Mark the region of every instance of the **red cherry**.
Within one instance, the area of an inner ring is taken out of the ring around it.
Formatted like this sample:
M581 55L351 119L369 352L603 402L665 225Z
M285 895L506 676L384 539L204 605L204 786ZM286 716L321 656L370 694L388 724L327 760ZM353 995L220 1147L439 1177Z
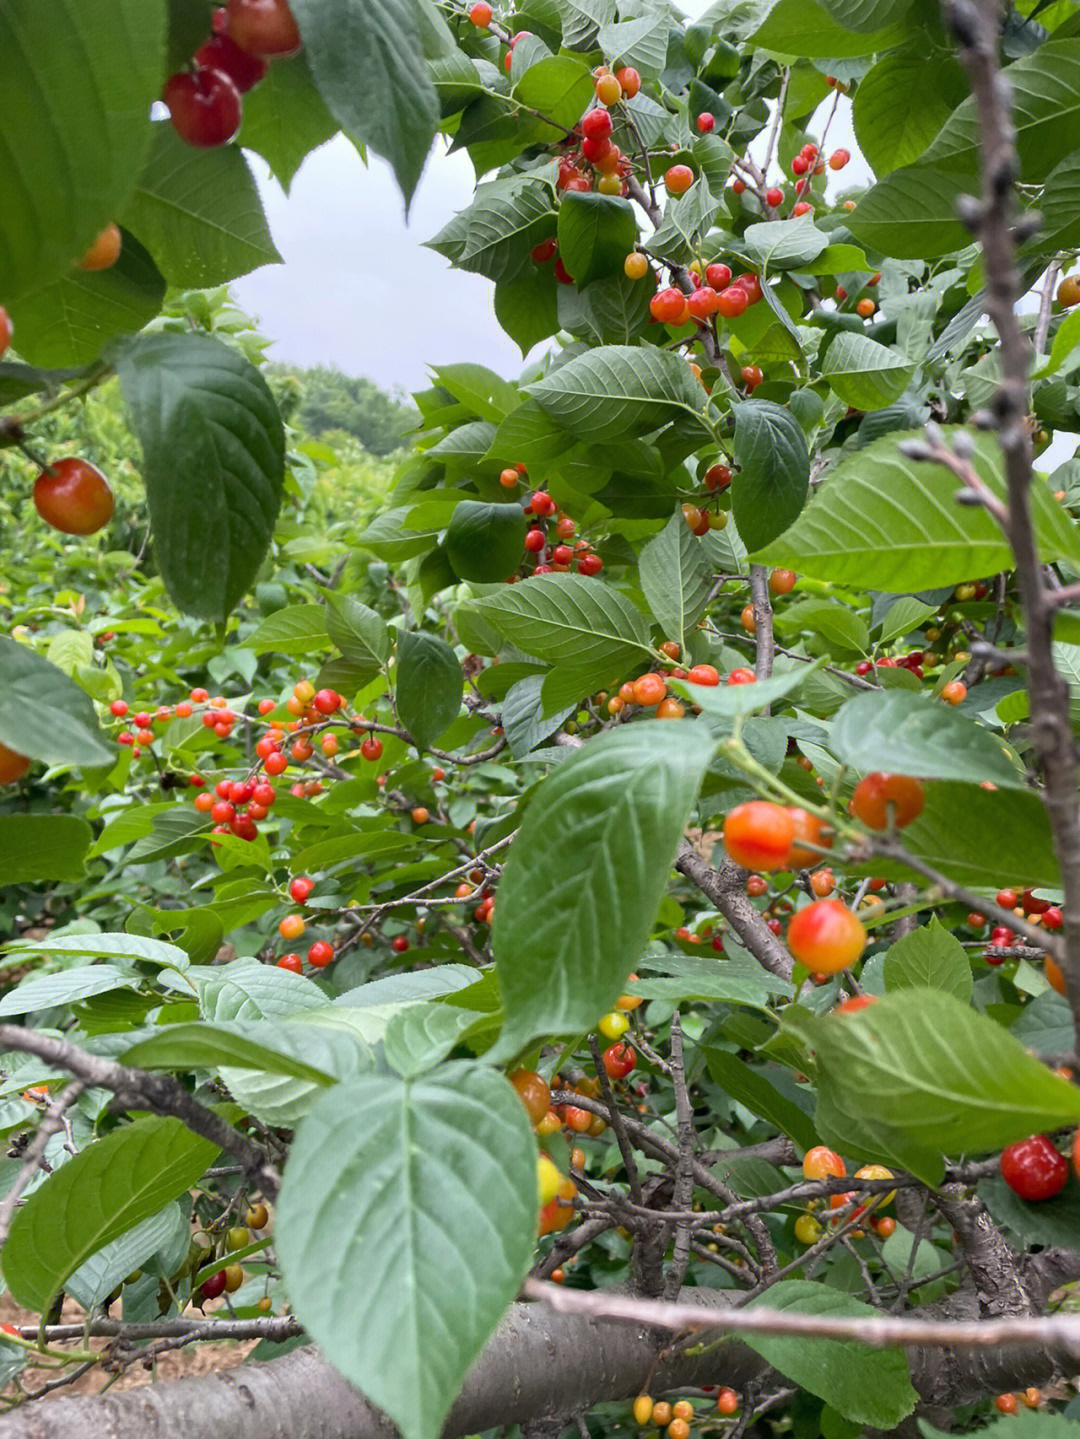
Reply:
M275 751L264 758L264 768L267 774L274 776L282 774L288 766L288 758L279 751Z
M732 471L727 465L719 464L710 467L706 472L703 481L707 489L713 491L725 488L731 483Z
M405 936L399 935L394 938L391 943L392 950L397 953L405 953L409 948L409 941Z
M706 266L705 277L706 283L717 292L724 290L731 283L732 271L727 265L720 263L714 263Z
M715 128L716 120L713 114L706 112L701 112L696 119L696 124L700 133L705 134L711 133Z
M741 377L748 392L751 391L761 384L763 380L763 373L757 365L742 366Z
M343 697L332 689L323 688L317 692L312 701L313 706L320 714L330 715L336 712L344 703Z
M1036 1202L1052 1198L1062 1191L1068 1177L1069 1167L1065 1158L1045 1135L1039 1134L1009 1146L1001 1154L1000 1164L1002 1177L1011 1189L1022 1199Z
M297 876L289 883L289 893L296 903L301 904L305 903L315 888L314 880L306 876Z
M313 943L310 947L307 955L308 961L314 968L322 968L328 966L334 958L334 948L329 942L321 940Z
M231 80L241 95L255 87L267 73L268 65L266 61L242 48L227 34L214 35L194 53L194 64L200 68L219 72Z
M782 806L765 801L751 801L734 807L726 817L723 828L723 842L728 855L737 863L748 869L771 871L783 868L794 836L794 824L789 811Z
M382 741L376 736L370 734L360 747L361 756L366 760L375 761L382 757L383 749Z
M303 969L303 961L300 955L295 953L288 953L281 956L277 961L277 966L298 974L302 973Z
M570 546L563 544L557 546L553 549L551 558L554 564L561 565L569 565L573 558L573 551Z
M242 107L239 91L228 77L217 71L200 69L193 72L183 72L173 75L164 86L163 99L169 110L172 123L178 134L189 144L203 148L216 148L231 141L241 127Z
M799 176L804 175L809 168L809 162L802 155L796 155L791 163L791 170L794 175Z
M556 278L559 283L570 286L574 284L574 280L567 270L563 262L561 257L557 257L554 264L554 273ZM587 183L584 188L588 189Z
M788 945L793 955L810 970L832 974L850 966L860 957L867 943L866 931L860 919L840 899L822 899L813 902L795 914L788 927Z
M481 30L489 27L492 19L492 8L485 0L476 0L469 10L469 18L472 24Z
M836 171L845 167L850 160L850 153L847 149L839 148L830 156L828 164L830 168Z
M593 554L585 554L578 559L578 567L580 574L588 576L597 576L603 568L603 562L599 555Z
M798 201L793 208L792 213L793 217L799 217L808 213L812 213L813 208L807 201Z
M582 153L585 159L595 165L599 165L610 153L613 148L611 142L607 137L596 139L586 138L582 143Z
M209 1276L199 1284L196 1293L197 1302L202 1303L217 1297L224 1292L226 1285L226 1275L223 1268Z
M276 798L276 792L273 786L265 782L261 782L255 785L252 797L256 804L266 808L272 806Z
M530 507L533 513L540 517L546 517L555 513L557 506L549 493L539 490L532 494L530 501Z
M533 528L527 532L524 543L526 550L532 553L538 553L543 550L546 540L544 531L538 528Z
M1051 908L1052 902L1038 897L1034 894L1033 890L1029 888L1024 890L1020 900L1026 914L1030 915L1043 914Z
M5 308L0 305L0 357L6 351L11 341L13 333L13 325Z
M726 318L736 318L746 311L751 302L746 290L741 286L732 284L718 295L716 305L717 313Z
M35 481L33 493L34 503L39 515L52 527L65 534L90 535L102 529L111 519L114 509L113 495L104 477L96 468L80 458L70 457L52 463Z
M899 829L913 822L922 811L924 804L924 793L921 781L908 776L875 772L868 775L857 785L851 801L851 812L869 828L883 831L892 823Z
M1043 912L1042 917L1042 922L1044 927L1049 930L1057 930L1062 928L1064 923L1063 911L1056 906L1052 906Z
M555 255L558 249L558 240L554 237L550 237L534 247L531 252L531 258L534 263L541 264L549 262ZM518 478L516 471L510 471L514 476L514 482L516 485Z
M742 194L746 188L746 183L737 177L733 182L732 187L733 193L738 194Z
M784 192L778 188L770 188L766 193L766 202L769 207L774 208L778 208L783 204L784 196Z
M256 56L278 56L296 53L302 46L301 36L294 16L285 0L229 0L226 9L226 33L241 48Z
M727 682L729 686L756 682L756 677L752 671L744 668L738 668L730 672Z
M676 325L684 323L689 314L688 300L681 290L675 287L670 287L656 293L650 301L650 311L654 318L661 323Z
M1011 910L1016 908L1019 903L1019 897L1016 891L1010 888L1003 888L996 894L996 903L1003 908Z
M625 1043L616 1043L608 1048L602 1056L605 1069L610 1078L617 1079L623 1079L635 1068L637 1060L636 1051L629 1045Z
M581 122L582 135L588 140L599 141L608 139L613 131L613 122L610 112L601 106L588 111Z

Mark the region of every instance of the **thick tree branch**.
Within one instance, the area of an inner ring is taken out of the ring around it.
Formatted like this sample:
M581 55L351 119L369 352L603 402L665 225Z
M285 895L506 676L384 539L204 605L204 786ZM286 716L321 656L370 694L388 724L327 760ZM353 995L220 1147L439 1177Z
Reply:
M739 939L766 970L783 980L790 981L795 963L784 945L769 929L761 914L750 901L745 890L746 872L726 859L719 868L713 868L688 842L684 842L676 858L675 867L694 882L723 915Z
M1069 688L1055 669L1052 651L1053 614L1039 561L1030 504L1032 457L1028 420L1032 350L1014 311L1023 286L1016 265L1016 246L1012 227L1015 181L1020 171L1011 116L1011 86L999 63L999 44L1004 8L1000 0L944 0L945 16L955 36L972 91L980 138L981 199L964 203L960 211L982 244L986 281L986 307L999 338L1002 380L991 407L989 422L996 433L1004 459L1008 506L1004 529L1012 549L1025 624L1031 738L1045 784L1043 796L1054 837L1064 893L1063 967L1075 1031L1080 1035L1080 815L1077 803L1078 767L1069 714Z

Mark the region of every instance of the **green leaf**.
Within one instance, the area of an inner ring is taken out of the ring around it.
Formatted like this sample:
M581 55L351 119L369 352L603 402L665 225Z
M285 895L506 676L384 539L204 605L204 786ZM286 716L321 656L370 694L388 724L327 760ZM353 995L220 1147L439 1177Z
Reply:
M857 1342L808 1339L801 1335L792 1337L748 1335L744 1342L793 1383L822 1399L852 1423L893 1430L913 1410L919 1398L910 1380L907 1357L901 1349L875 1350ZM746 1306L781 1310L789 1313L823 1317L871 1319L878 1311L825 1284L801 1280L783 1280Z
M884 692L862 692L846 702L834 718L828 746L839 759L860 773L883 770L930 779L958 780L978 784L990 780L1000 787L1026 789L1026 773L1015 764L1001 738L974 720L919 693L895 690Z
M689 817L713 749L708 730L691 722L658 736L657 723L641 723L600 735L574 754L537 787L503 872L492 934L497 971L507 1017L497 1052L506 1058L535 1036L579 1033L590 1028L612 1003L644 947L666 884L667 871ZM537 893L546 896L544 906L536 906Z
M120 222L146 247L167 283L176 287L203 288L227 282L263 265L279 262L281 258L273 244L255 182L241 150L234 145L203 151L184 142L169 122L154 126L154 142L140 181L121 213Z
M792 985L767 972L744 951L729 943L723 960L703 959L693 955L661 954L651 950L639 963L650 970L663 971L661 978L649 973L645 978L631 981L625 986L627 993L677 1004L685 1001L726 1002L759 1009L765 1009L775 996L790 997L793 993Z
M843 330L830 343L821 366L821 373L837 396L846 404L856 409L866 411L884 409L903 394L914 372L914 365L899 351L876 342L867 336Z
M840 24L846 29L858 32L875 32L903 20L911 6L912 0L822 0L823 8Z
M380 1006L362 1010L323 1006L284 1023L274 1020L251 1030L258 1041L308 1064L314 1063L321 1074L318 1079L296 1077L263 1069L221 1066L220 1077L234 1099L266 1124L291 1127L308 1114L326 1088L326 1075L342 1084L374 1069L375 1063L371 1045L382 1040L393 1006Z
M17 1210L3 1254L3 1274L16 1300L28 1309L44 1313L69 1275L103 1247L155 1213L196 1182L219 1152L216 1145L195 1135L173 1117L151 1117L126 1125L83 1149L54 1172Z
M1080 345L1080 311L1071 311L1062 321L1055 332L1049 360L1031 376L1036 379L1055 374L1063 367Z
M1052 1199L1032 1203L1021 1199L998 1175L979 1182L978 1197L986 1206L992 1218L1012 1232L1024 1247L1037 1246L1072 1248L1080 1221L1080 1188L1071 1175L1064 1190ZM1070 1433L1063 1439L1076 1439Z
M538 343L556 333L559 328L557 283L551 266L530 265L520 272L516 278L498 283L495 288L494 308L497 320L507 334L518 346L524 357Z
M571 574L557 574L533 578L477 602L474 608L499 634L529 656L582 671L594 670L597 684L606 684L653 654L645 618L621 592L597 579Z
M521 401L516 386L482 365L471 362L435 367L434 374L438 384L482 419L499 423L520 405Z
M145 249L132 236L126 237L117 263L109 269L93 272L74 270L42 287L11 300L7 306L19 337L19 353L31 363L47 367L85 364L98 359L110 338L136 333L157 315L165 295L165 282Z
M104 1303L109 1294L171 1238L178 1228L178 1220L184 1225L186 1245L187 1220L181 1215L179 1204L170 1203L92 1255L65 1281L65 1291L87 1310Z
M908 988L940 990L953 995L964 1003L971 1000L973 985L970 962L961 944L934 916L928 925L919 927L893 944L884 957L884 978L886 990L890 992Z
M633 249L638 236L637 223L629 200L592 192L586 193L567 192L559 208L558 229L559 251L563 263L579 288L583 288L597 278L622 271L627 254Z
M799 517L808 493L810 463L804 434L797 420L787 409L770 401L746 400L733 406L736 428L733 452L739 468L731 487L734 517L741 537L748 550L759 549L784 532Z
M438 636L420 632L404 632L398 641L395 697L398 718L412 736L418 749L425 749L446 730L459 713L464 686L462 667L450 646Z
M894 639L908 634L920 628L936 613L936 607L910 596L901 596L888 610L884 618L879 635L879 643L885 644Z
M704 612L711 590L711 576L704 554L696 536L689 529L681 510L677 508L662 532L647 543L641 551L639 562L639 581L652 613L666 636L685 644L687 634Z
M329 1000L314 982L305 976L263 964L253 957L235 960L223 969L208 967L195 976L200 992L200 1007L204 1017L215 1023L236 1020L267 1019L277 1020L290 1019L306 1011L319 1010L329 1005Z
M498 284L514 280L532 264L530 254L533 247L555 231L556 214L549 186L533 179L514 178L512 182L500 180L479 186L473 201L451 224L464 224L464 239L449 256L456 267L484 275ZM443 242L445 231L428 243L430 247L448 253Z
M99 727L94 705L84 691L55 666L20 643L0 635L0 742L24 756L51 764L90 766L111 765L117 756ZM39 721L43 712L50 716L47 725Z
M270 541L280 505L284 481L284 432L271 392L261 374L235 350L210 337L161 334L145 336L122 353L116 365L142 450L156 559L171 598L186 612L207 618L224 619L253 582Z
M532 1259L536 1221L535 1143L521 1102L500 1074L477 1066L456 1063L412 1082L390 1076L362 1077L323 1096L296 1131L277 1207L276 1245L294 1311L330 1362L392 1420L406 1439L433 1439L468 1370L516 1294Z
M991 574L1011 566L1011 554L992 518L981 508L956 504L957 478L943 466L910 460L899 453L895 434L876 441L837 465L793 526L754 558L759 562L790 567L816 578L905 594L958 583L975 574ZM1037 477L1032 488L1033 517L1041 559L1076 555L1077 536L1043 479ZM994 437L982 435L976 440L975 469L983 480L998 496L1005 496L1000 456Z
M909 36L908 26L901 21L875 32L859 33L847 29L814 0L776 0L763 21L748 39L756 47L795 57L824 58L848 58L880 53L893 48Z
M327 612L323 606L314 604L298 604L285 607L266 617L244 641L244 646L257 654L272 652L283 654L309 655L313 650L328 648L330 643L327 627Z
M781 630L792 628L819 634L836 647L865 653L869 648L869 633L864 617L838 603L822 599L809 598L785 607L776 615L776 623Z
M823 661L819 661L814 665L802 665L747 685L705 687L678 680L669 681L669 687L688 698L706 714L728 719L747 714L766 706L796 691Z
M503 700L500 717L504 733L512 755L517 760L529 753L557 729L577 708L576 702L556 709L550 713L542 698L544 675L530 675L511 686Z
M609 346L587 351L566 363L526 389L552 417L572 433L595 444L644 435L686 414L700 418L706 397L685 360L679 355L650 347Z
M799 1147L805 1150L817 1144L816 1131L807 1113L772 1084L761 1068L750 1065L733 1053L711 1047L705 1050L706 1062L710 1076L728 1096L791 1137Z
M810 268L815 275L837 275L851 271L868 270L870 266L865 254L859 247L848 244L830 244L821 253Z
M581 60L567 55L545 56L529 66L515 83L513 93L515 100L548 116L559 125L573 126L577 123L592 94L595 82L589 69ZM564 139L564 133L540 122L535 129L537 139L549 143Z
M916 46L882 57L859 82L851 105L856 136L863 154L878 177L916 161L944 124L954 106L965 97L966 87L962 71L951 55L929 56L924 46Z
M24 883L37 886L50 880L81 880L85 873L85 858L94 835L86 821L74 815L9 814L0 816L0 870L7 885Z
M828 236L815 227L812 216L807 214L796 218L749 225L744 232L743 241L748 256L763 275L783 270L813 268L812 263L829 245Z
M100 957L139 960L165 967L186 971L189 966L188 955L178 946L145 936L120 932L100 932L88 934L60 935L38 939L13 941L7 946L8 950L30 949L35 954L57 955L87 958Z
M286 1052L281 1052L253 1038L239 1027L216 1026L202 1022L168 1024L161 1032L138 1042L120 1056L122 1063L148 1070L214 1069L222 1065L305 1079L324 1086L333 1082L328 1074Z
M926 804L922 815L903 831L905 845L951 878L973 885L999 886L1002 874L1009 874L1011 882L1027 885L1059 885L1060 876L1046 811L1038 795L1019 790L984 791L980 786L939 781L926 787Z
M0 12L0 93L5 98L0 125L0 267L7 305L28 291L62 277L116 214L140 173L150 139L149 110L165 78L166 11L163 0L62 0L45 7L32 0L7 0ZM78 84L73 84L73 63L77 64Z
M887 255L905 259L937 257L961 249L970 242L970 233L956 217L956 198L975 186L971 176L950 169L934 168L922 162L895 170L875 185L862 199L847 224L857 240Z
M657 79L665 68L669 40L673 22L671 13L664 6L648 7L641 16L602 26L598 32L597 44L612 67L632 66L646 79Z
M87 997L119 988L134 987L138 980L129 973L108 965L93 965L44 975L32 975L7 992L0 1001L0 1017L28 1014L40 1010L66 1005Z
M454 509L445 537L444 546L454 572L460 580L484 583L500 582L516 572L523 556L526 524L520 507L516 504L502 504L463 500Z
M1022 178L1029 183L1043 180L1066 155L1080 147L1080 40L1070 39L1049 42L1007 66L1012 102L1012 119ZM924 167L944 168L972 175L976 173L980 144L975 102L970 95L959 104L920 159Z
M944 1170L942 1157L997 1149L1033 1133L1061 1127L1080 1118L1080 1094L1034 1058L1000 1025L940 990L909 989L888 994L857 1014L816 1016L795 1004L784 1010L780 1025L806 1048L813 1050L818 1089L817 1128L824 1141L851 1152L851 1126L855 1125L860 1156L901 1163L932 1188L939 1184Z
M286 192L306 155L331 138L339 128L323 102L313 82L306 56L302 53L290 58L276 57L263 80L243 99L243 121L237 144L262 156Z
M341 652L346 662L358 675L375 676L390 657L390 629L383 617L351 595L344 595L335 590L326 590L326 629L331 639Z
M458 1008L445 1003L410 1004L390 1019L383 1040L384 1052L388 1065L404 1078L413 1079L432 1070L472 1033L482 1030L498 1031L499 1015Z
M340 129L390 162L407 203L413 195L439 122L439 105L429 73L419 58L423 53L420 0L296 0L292 6L303 38L305 53L316 88Z

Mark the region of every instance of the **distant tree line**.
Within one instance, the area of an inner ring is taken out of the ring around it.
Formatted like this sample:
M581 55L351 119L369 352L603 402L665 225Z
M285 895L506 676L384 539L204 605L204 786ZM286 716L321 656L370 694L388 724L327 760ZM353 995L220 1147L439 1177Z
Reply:
M315 436L334 430L343 431L355 437L365 450L376 456L385 456L401 448L420 419L416 410L401 393L384 391L373 379L346 375L336 368L322 366L306 369L278 364L269 367L269 376L280 401L284 399L289 419Z

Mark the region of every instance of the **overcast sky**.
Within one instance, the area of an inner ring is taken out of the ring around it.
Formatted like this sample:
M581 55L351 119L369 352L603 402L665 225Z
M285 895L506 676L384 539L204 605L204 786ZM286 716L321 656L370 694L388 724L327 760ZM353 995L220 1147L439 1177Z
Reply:
M475 179L466 154L447 155L442 140L428 162L406 223L402 199L387 164L374 158L367 168L349 142L339 137L308 156L287 197L256 155L250 157L259 179L272 232L285 264L264 268L234 283L234 294L274 342L273 358L304 365L331 364L351 374L368 376L383 386L414 390L427 385L429 365L459 361L483 362L506 376L516 376L523 364L519 349L504 335L493 314L493 285L483 277L452 269L445 259L422 245L471 200ZM845 184L858 177L859 158L850 123L850 104L845 98L829 132L829 147L847 145L855 159L844 175ZM683 0L683 10L693 17L703 12L710 0Z

